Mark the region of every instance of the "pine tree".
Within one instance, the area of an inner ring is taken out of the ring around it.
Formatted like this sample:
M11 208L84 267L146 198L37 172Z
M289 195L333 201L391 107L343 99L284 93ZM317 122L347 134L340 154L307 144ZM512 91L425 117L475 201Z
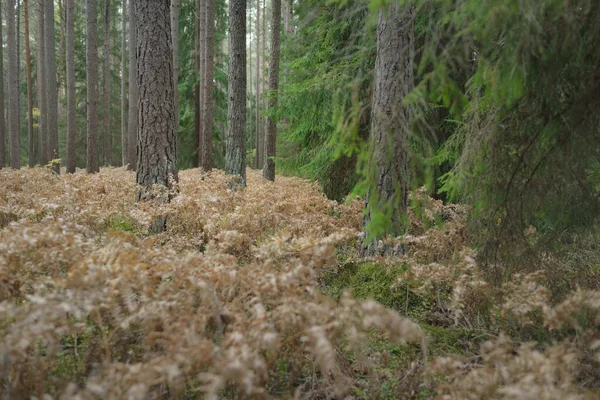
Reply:
M269 111L273 110L277 107L278 101L279 73L280 45L281 13L281 0L272 0L272 25L271 55L269 67ZM265 157L263 169L263 177L274 182L275 176L275 163L273 159L276 153L276 142L277 124L273 117L269 116L267 122L267 127L265 137Z
M58 102L57 79L57 72L55 46L55 29L54 6L53 0L45 0L44 22L45 36L44 42L45 46L45 63L47 98L47 131L48 155L50 160L53 160L53 168L56 173L60 173L60 164L55 160L59 160L58 137Z
M129 10L129 23L130 27L129 32L129 96L128 101L129 105L128 128L128 169L135 171L137 166L138 124L138 84L136 76L138 65L136 55L137 44L136 37L136 11L137 7L134 0L131 0Z
M179 63L179 42L178 38L179 34L179 0L171 0L171 33L172 43L173 65L173 81L175 90L174 93L174 109L176 124L176 132L179 132L179 106L178 85Z
M86 14L87 18L86 31L86 68L87 90L87 157L86 168L88 173L94 173L99 172L99 156L98 133L97 89L98 81L97 19L97 4L96 0L86 0Z
M66 87L67 101L67 165L66 167L67 173L74 173L76 170L76 112L75 86L75 61L74 34L75 0L66 0L66 73L67 83Z
M198 167L201 167L203 163L202 159L204 151L204 131L203 133L205 117L203 113L204 97L204 86L206 62L207 25L206 24L206 2L209 0L197 0L198 28L198 53L199 75L199 89L198 93L199 99L199 120L197 136L198 134Z
M44 0L38 0L38 17L37 58L36 62L37 76L38 107L40 110L40 117L38 133L39 155L39 162L44 167L49 161L48 141L47 106L47 84L45 62L45 9Z
M28 114L28 161L29 167L33 167L36 161L35 158L34 139L33 120L32 80L31 71L31 57L29 31L29 5L28 0L24 0L25 35L26 59L27 96Z
M214 71L214 26L215 22L214 5L214 0L205 0L206 8L206 24L206 40L204 44L205 52L205 59L204 76L202 80L203 86L202 123L203 124L202 131L203 132L201 164L203 171L210 171L212 168L212 147L213 125L213 97L214 89L213 85Z
M110 107L110 40L111 42L110 33L110 0L105 0L105 11L104 20L105 24L104 39L104 106L104 112L103 149L103 163L107 166L112 164L111 158L112 154L112 139L110 129L111 116Z
M7 81L8 93L8 124L10 143L11 168L15 169L20 169L20 139L18 115L18 75L17 52L15 21L15 0L7 0L6 18L7 20L7 39L8 61Z
M127 82L127 73L126 69L127 51L127 0L123 0L122 5L122 19L121 62L121 143L122 149L121 158L121 162L124 167L128 162L128 143L127 120L127 100L126 96Z
M2 8L0 2L0 169L4 167L6 163L6 140L7 134L5 121L4 117L5 113L5 109L4 102L5 104L4 85L4 72L3 51L2 28Z

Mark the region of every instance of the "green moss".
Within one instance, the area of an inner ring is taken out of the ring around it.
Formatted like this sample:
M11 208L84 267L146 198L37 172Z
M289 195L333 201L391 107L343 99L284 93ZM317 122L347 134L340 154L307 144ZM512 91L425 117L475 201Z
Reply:
M126 215L122 214L113 214L105 221L105 230L110 231L122 231L136 234L138 231L138 227L136 221L132 218Z

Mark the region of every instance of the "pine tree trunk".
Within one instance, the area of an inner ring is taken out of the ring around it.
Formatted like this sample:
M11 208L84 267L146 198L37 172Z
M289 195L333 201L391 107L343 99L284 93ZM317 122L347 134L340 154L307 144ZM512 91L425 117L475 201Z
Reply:
M76 118L75 79L74 37L75 0L66 0L66 74L67 82L66 86L67 102L67 165L66 167L67 173L74 173L76 170L76 155L75 151L76 139Z
M238 176L232 181L231 186L246 186L246 143L245 139L246 117L246 16L246 0L229 0L229 49L228 90L228 105L226 145L226 173Z
M61 84L63 83L61 77L64 76L65 78L65 89L66 87L66 60L65 37L65 10L63 6L63 0L59 0L58 3L59 8L60 24L60 40L59 47L60 45L57 79L57 93L61 94L60 93Z
M37 63L38 99L38 106L40 110L40 117L38 134L39 154L40 165L44 166L48 164L49 158L47 124L47 85L45 65L45 33L44 0L38 1L38 36L37 44L38 44L36 65Z
M21 42L20 25L21 21L20 14L20 7L21 5L20 0L17 0L16 5L16 41L17 63L17 80L18 84L17 99L18 108L17 115L17 119L19 124L18 128L19 134L19 141L21 144L21 125L22 121L21 116L21 92L20 88L21 82L21 73L20 75L21 67ZM20 147L19 152L20 154Z
M59 160L58 139L58 103L57 80L56 66L55 39L54 0L45 0L45 10L44 14L45 22L44 26L45 32L45 53L46 59L45 72L47 95L47 126L48 142L49 160ZM56 173L60 173L60 164L57 162L53 162L53 169Z
M206 20L206 2L209 0L197 0L198 18L198 40L199 48L198 46L199 78L199 118L198 133L199 142L198 155L199 167L203 166L204 140L204 131L203 133L205 119L203 114L204 96L205 69L206 67L206 45L207 41L206 36L207 31Z
M5 113L4 77L3 47L2 32L2 8L0 2L0 170L6 165L6 144L7 134L5 121L4 117Z
M259 162L260 154L261 141L260 128L260 105L261 99L260 86L261 78L260 72L261 68L260 61L260 26L261 0L257 0L257 7L256 30L256 99L255 103L256 109L256 115L255 119L256 129L256 144L255 167L257 170L260 166ZM263 39L264 42L264 36Z
M204 171L211 171L212 167L212 147L213 125L213 100L214 88L213 84L214 70L214 33L215 17L214 0L206 0L206 22L205 63L203 85L203 98L204 102L202 108L203 124L202 131L203 132L202 162L201 166Z
M28 115L28 159L29 167L34 167L36 162L35 157L34 141L33 120L32 82L31 69L31 58L29 34L29 7L28 0L24 0L25 36L26 58L27 91Z
M137 166L138 126L138 101L139 95L137 78L136 78L138 66L136 52L137 47L136 34L136 12L137 6L133 0L130 2L129 15L129 23L130 27L129 32L129 94L128 141L128 169L135 171Z
M97 4L96 0L86 0L86 15L87 19L86 32L86 51L87 105L87 157L86 168L88 173L94 173L99 172L99 155L98 132L98 111L97 107L98 64L97 27Z
M121 156L122 165L125 166L128 162L128 144L127 121L127 112L126 114L127 107L126 94L127 80L126 76L127 70L126 71L127 49L127 13L127 0L123 0L122 15L122 20L121 65L121 147L122 151Z
M287 34L289 34L293 32L292 18L293 18L293 0L284 0L284 13L283 17L284 21L284 29Z
M267 90L268 79L267 70L268 65L267 64L266 42L267 34L267 20L266 15L267 5L266 0L263 0L262 37L263 37L262 46L262 68L264 72L261 83L263 96L262 97L262 106L263 110L267 111L267 98L264 94ZM266 132L267 118L265 113L261 120L261 136L259 158L259 169L264 165L264 155L265 151L264 146L264 137Z
M269 112L277 107L278 103L279 69L280 47L281 11L281 0L272 0L272 27L271 56L269 66ZM273 117L268 117L267 122L267 127L265 137L265 158L263 170L263 177L274 182L275 176L275 164L273 159L276 153L276 142L277 124Z
M111 126L110 97L110 0L105 0L105 19L104 52L104 122L104 136L103 140L104 150L103 152L104 158L103 162L105 166L111 165L112 145L111 134L110 130Z
M8 97L8 124L10 144L11 167L14 169L20 169L20 140L18 114L18 74L15 21L15 0L7 0L6 18L7 20L7 32L8 68L7 75Z
M179 105L178 90L179 58L179 43L178 39L179 31L179 0L171 0L171 33L172 43L173 65L174 100L174 112L176 124L175 123L176 137L179 130Z
M155 198L151 191L152 185L165 186L170 193L178 179L177 152L176 121L174 110L174 101L175 91L173 79L173 59L169 13L170 0L135 1L137 40L137 54L141 55L138 60L137 79L139 86L139 135L136 182L143 187L137 197L137 201ZM170 194L156 200L163 201L170 201Z
M410 110L403 102L404 97L413 89L414 34L414 12L411 4L403 6L394 3L386 10L379 11L377 30L377 50L371 118L371 133L370 137L372 152L370 156L368 167L369 190L366 197L363 227L368 234L373 232L373 228L370 224L375 213L384 214L383 220L389 221L389 226L385 226L386 234L396 238L405 232L408 197L408 156L407 152L410 117ZM362 253L368 256L398 252L399 250L380 246L377 241L380 237L372 238L368 235L369 240L363 240Z

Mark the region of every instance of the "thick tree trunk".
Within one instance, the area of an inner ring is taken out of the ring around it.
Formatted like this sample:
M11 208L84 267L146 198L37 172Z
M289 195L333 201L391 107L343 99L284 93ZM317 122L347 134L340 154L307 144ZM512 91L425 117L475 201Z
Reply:
M54 0L45 0L45 10L44 14L45 20L45 53L46 59L45 72L47 95L47 126L48 142L49 160L59 160L58 139L58 103L57 80L56 65L55 42ZM53 169L56 173L60 173L60 163L56 161L53 164Z
M277 107L278 103L279 69L280 47L281 11L281 0L272 0L272 25L271 56L269 66L269 112ZM273 117L268 117L265 138L265 157L263 169L263 177L274 182L275 176L275 163L273 159L276 153L276 142L277 124Z
M203 114L204 96L205 69L206 67L206 45L207 41L206 36L207 31L206 20L206 2L209 0L197 0L198 18L198 51L199 73L199 115L198 136L199 140L198 157L198 167L201 167L203 163L202 159L204 151L204 131L203 133L205 119Z
M5 99L4 92L4 72L3 51L2 28L2 8L0 2L0 169L6 165L6 144L7 134L5 120L4 118L5 114L5 108L4 103Z
M137 163L138 129L138 100L139 94L138 92L137 71L138 66L137 61L136 48L137 44L136 39L136 12L137 6L133 0L130 2L129 15L129 23L130 27L129 32L129 105L128 128L129 133L128 138L128 170L136 170Z
M11 168L15 169L20 169L20 140L18 114L18 74L15 21L15 0L7 0L6 18L7 20L7 32L8 68L7 75L8 97L8 126L10 141Z
M40 115L38 135L39 153L39 161L42 166L46 166L49 160L47 122L47 83L45 65L45 33L44 0L38 1L38 33L37 44L38 44L36 65L37 63L38 99L38 106L40 110Z
M31 69L31 56L29 34L29 7L28 0L24 0L25 36L26 58L27 91L28 115L28 159L29 167L34 167L36 162L35 157L34 139L33 120L32 82Z
M261 141L260 126L260 111L261 97L260 86L261 82L260 45L260 26L261 0L257 0L256 36L256 99L255 103L256 109L256 115L255 119L256 129L256 143L255 166L257 170L260 166L259 162L260 156ZM264 42L264 35L263 40Z
M203 86L202 125L203 139L202 154L201 158L202 162L201 166L204 171L211 171L212 167L212 147L213 125L213 100L214 88L213 84L214 70L214 33L215 17L214 0L206 0L206 21L205 62Z
M75 0L66 0L66 71L67 83L66 87L67 101L67 165L66 167L67 173L74 173L76 170L76 155L75 151L76 137L76 120L75 77L74 38L74 28Z
M246 45L246 0L229 0L229 55L228 84L228 107L226 145L226 173L238 176L232 181L231 186L246 186L246 146L245 136L246 120Z
M103 145L104 149L103 154L104 158L103 163L107 166L112 164L111 160L112 150L112 141L110 129L111 127L110 96L110 0L105 0L105 16L104 20L105 24L104 47L104 119L104 132Z
M175 91L173 79L171 31L169 17L169 0L149 0L134 2L137 24L137 51L138 57L137 80L139 87L139 136L136 183L142 187L136 201L154 199L161 201L169 201L175 184L178 179L176 121L174 110L174 101ZM161 198L150 190L154 184L166 187L168 193L164 193Z
M98 133L98 112L97 108L98 63L97 34L97 4L96 0L86 0L86 14L87 18L86 33L86 56L87 100L87 159L86 168L88 173L94 173L99 172L99 156Z
M174 101L175 129L177 137L179 128L179 110L178 87L179 59L179 44L178 40L179 28L179 0L171 0L171 32L172 44L173 66Z
M371 126L371 153L368 166L369 189L367 194L365 206L364 228L368 235L362 246L362 253L369 256L399 251L380 246L377 239L381 239L383 227L386 235L396 237L405 233L408 196L408 156L407 152L410 117L410 110L403 102L404 97L413 89L414 32L414 13L411 5L401 6L394 3L388 9L379 11L377 31L377 55L375 67L374 90L372 101ZM384 227L370 226L376 213L385 217L377 220L389 221L389 225Z
M126 71L127 48L127 20L128 16L127 11L127 0L123 0L122 7L122 26L121 59L121 146L122 150L121 157L121 161L123 166L127 165L128 161L128 144L127 121L127 115L126 111L127 109L126 92L127 80L126 76L127 70Z

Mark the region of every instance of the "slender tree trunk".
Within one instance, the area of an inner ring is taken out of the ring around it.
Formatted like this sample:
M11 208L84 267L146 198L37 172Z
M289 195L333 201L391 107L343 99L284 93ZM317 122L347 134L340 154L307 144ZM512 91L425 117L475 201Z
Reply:
M232 182L231 186L246 186L246 143L245 138L246 116L246 11L246 0L229 0L229 46L228 93L228 121L226 141L226 173L238 176Z
M35 157L34 141L33 118L32 84L31 67L31 54L30 49L29 26L29 7L28 0L24 0L25 35L26 59L27 96L28 110L28 161L29 167L34 167L36 162Z
M262 95L262 106L263 110L267 110L267 96L263 96L267 89L267 79L268 77L266 73L267 69L267 65L266 60L267 60L266 53L267 24L266 11L267 7L266 0L263 0L262 37L263 37L262 46L262 68L264 72L261 82L263 97ZM263 167L264 161L264 137L266 129L267 120L266 113L261 120L261 139L259 149L259 168Z
M40 125L38 133L39 153L40 164L43 166L47 165L49 160L48 140L47 107L47 84L45 62L45 10L44 0L38 0L38 38L37 42L38 46L37 64L38 98L40 113Z
M111 165L112 145L111 134L110 130L111 126L110 97L110 0L105 0L105 19L104 52L104 130L103 141L104 149L103 153L104 157L104 165Z
M21 116L21 92L20 88L21 82L21 77L20 73L21 69L21 35L20 28L21 22L20 13L21 5L20 0L16 0L16 41L17 63L17 80L18 84L17 99L18 108L17 114L19 137L19 141L21 144L21 125L22 121ZM20 154L20 147L19 152Z
M87 160L86 167L88 173L95 173L99 171L98 123L97 96L98 74L97 21L97 4L96 0L86 0L86 7L87 22L86 29L86 67L87 89Z
M200 145L199 143L200 139L198 134L199 130L200 120L200 113L199 84L195 84L193 88L194 106L194 125L195 129L194 132L197 133L193 135L194 139L194 148L195 150L193 154L192 163L192 167L200 167L199 159L199 155Z
M292 18L293 18L293 0L284 0L284 29L287 34L289 34L293 32Z
M256 107L256 115L255 119L256 127L256 144L255 167L257 170L260 166L259 162L260 154L261 141L260 128L260 113L261 95L260 91L261 77L260 73L261 69L260 58L260 26L261 0L257 0L257 7L256 30L256 99L255 103ZM263 40L264 42L264 35Z
M15 0L7 0L6 18L7 20L7 35L8 65L7 77L8 95L8 125L10 141L11 168L15 169L20 169L20 142L18 112L18 84L16 44L15 17Z
M57 93L61 93L61 85L63 82L61 78L63 75L65 78L65 90L66 88L66 60L65 37L65 9L62 2L67 0L59 0L58 3L59 8L60 24L60 40L59 47L60 45L57 79L58 84L57 89Z
M74 173L76 170L76 155L75 151L76 137L76 118L75 79L74 37L75 0L66 0L66 73L67 83L66 87L67 103L67 165L66 167L67 173Z
M375 67L374 90L372 99L371 130L370 138L372 151L368 165L369 189L367 193L365 206L364 229L369 234L362 244L362 253L369 256L388 253L395 250L380 247L376 241L382 237L371 224L375 213L386 216L382 220L389 221L389 226L383 227L388 235L395 237L404 234L406 225L405 221L408 199L408 156L407 152L410 117L410 110L403 102L404 97L413 89L414 34L414 13L411 3L401 6L393 2L386 11L382 9L379 13L377 29L377 54Z
M279 69L280 46L281 10L281 0L272 0L272 28L271 55L269 67L269 112L277 107L278 103ZM263 177L274 182L275 176L275 164L273 159L276 153L276 142L277 124L273 117L268 117L265 138L265 159L263 169Z
M46 67L47 106L48 146L50 160L59 160L58 139L58 103L57 80L56 65L55 42L55 33L54 4L53 0L45 0L45 10L44 14L45 20L45 45ZM53 164L53 169L56 173L60 173L60 163L56 161Z
M134 1L137 20L137 52L140 56L138 61L137 80L139 87L139 150L137 154L137 168L136 181L142 188L138 194L137 201L153 198L151 190L152 185L161 185L166 187L170 192L178 178L176 125L174 109L174 101L175 91L173 77L173 59L169 13L170 0ZM164 197L156 200L168 202L171 198L170 193Z
M136 76L138 66L136 52L137 47L136 34L136 13L137 3L133 0L130 2L129 15L129 21L130 25L129 34L129 106L128 129L129 133L128 138L128 170L136 170L137 165L138 127L138 82Z
M202 107L203 123L202 132L203 130L203 142L202 167L204 171L211 171L212 167L212 147L213 125L213 101L214 87L213 83L214 71L214 33L215 17L214 0L206 0L206 31L205 54L205 64L203 84L203 89L204 103Z
M127 112L126 114L127 107L126 94L127 80L126 76L127 70L126 71L127 47L127 41L126 37L127 33L127 0L123 0L122 15L122 21L121 66L121 145L122 149L121 160L124 167L128 162L128 145L127 122Z
M5 120L4 118L5 114L5 108L4 104L5 100L4 91L4 67L3 56L2 21L2 8L0 2L0 169L6 165L6 144L7 134Z
M175 127L177 137L179 129L179 113L178 90L179 57L179 44L178 40L179 28L179 0L171 0L171 32L172 44L173 66L174 101Z
M198 33L199 39L199 45L198 49L199 53L199 102L200 106L199 111L199 122L198 131L199 143L198 154L199 162L198 166L200 167L204 164L202 159L204 151L204 131L203 133L205 119L203 114L204 96L204 86L206 62L206 45L207 41L206 36L207 31L206 20L206 2L209 0L198 0L197 3L199 23L199 29Z

